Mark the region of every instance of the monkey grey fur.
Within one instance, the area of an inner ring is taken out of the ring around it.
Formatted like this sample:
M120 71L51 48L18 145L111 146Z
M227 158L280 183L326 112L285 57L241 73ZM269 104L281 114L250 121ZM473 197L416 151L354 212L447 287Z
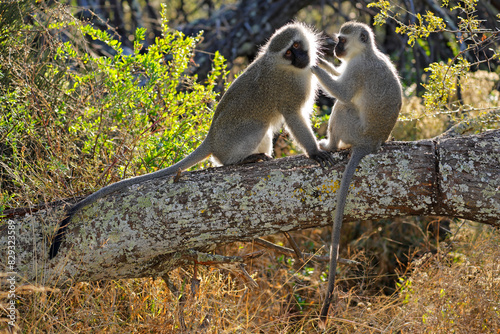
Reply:
M170 167L148 174L120 181L103 188L79 202L69 209L57 232L49 252L49 259L55 257L59 249L71 217L80 209L113 192L138 183L176 173L179 170L184 170L212 156L216 163L226 165L271 159L273 134L285 123L290 132L309 157L319 162L321 166L333 162L330 153L320 149L311 127L309 118L312 110L317 88L317 81L310 69L315 64L318 45L318 37L311 29L301 23L292 23L278 29L260 51L257 57L231 85L222 98L217 107L207 136L197 149L184 159Z
M318 78L322 87L336 99L329 121L327 135L327 140L320 141L320 148L332 151L351 147L351 155L343 175L338 193L331 243L328 291L320 315L320 319L325 322L333 295L341 227L346 200L350 183L357 167L364 156L377 152L380 147L388 138L397 120L402 104L402 90L397 72L389 58L378 50L375 44L373 32L369 26L356 22L347 22L342 26L338 35L338 43L335 48L335 56L341 60L341 65L337 68L320 59L319 66L313 66L313 72Z

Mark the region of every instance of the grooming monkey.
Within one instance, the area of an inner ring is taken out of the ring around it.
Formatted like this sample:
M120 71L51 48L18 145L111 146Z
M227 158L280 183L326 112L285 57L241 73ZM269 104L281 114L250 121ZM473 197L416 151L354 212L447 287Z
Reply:
M315 64L318 45L318 37L312 30L303 24L293 23L278 29L260 51L257 57L230 86L221 99L215 111L209 131L205 139L196 150L179 162L170 167L148 174L120 181L103 188L87 197L70 208L60 225L49 252L50 259L56 256L71 218L80 209L113 192L135 184L173 174L181 170L185 170L211 156L217 164L227 165L271 159L273 134L280 129L284 122L299 145L306 151L308 156L323 166L333 161L330 153L320 149L311 127L309 117L312 110L317 87L317 81L311 71L311 67Z
M341 28L338 38L338 43L335 48L335 56L341 60L341 65L337 68L323 60L319 60L319 66L313 66L313 72L319 80L322 87L336 99L328 124L328 138L319 142L321 149L333 151L338 149L351 148L351 155L343 175L338 193L331 243L328 291L320 315L321 322L325 322L333 295L341 227L349 186L356 169L363 157L369 154L375 153L388 138L397 120L402 104L402 88L395 68L388 57L379 51L376 46L373 32L368 25L356 22L346 22Z

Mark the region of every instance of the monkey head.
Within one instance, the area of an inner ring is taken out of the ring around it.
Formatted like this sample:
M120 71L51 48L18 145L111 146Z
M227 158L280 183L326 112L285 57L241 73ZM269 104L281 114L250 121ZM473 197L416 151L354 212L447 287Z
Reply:
M320 32L320 46L319 53L325 56L334 57L335 57L335 48L338 43L338 38L336 34L332 35L330 35L324 32Z
M374 43L374 39L372 31L366 24L358 22L347 22L342 25L339 33L337 36L338 42L334 50L337 58L346 60L351 59L360 53L369 50L371 50Z
M297 69L303 69L315 65L316 61L316 55L319 47L318 36L313 30L304 24L300 23L290 23L277 30L270 39L266 45L262 48L261 55L264 57L269 56L276 61L278 66L282 65L295 67ZM279 56L275 57L277 53Z

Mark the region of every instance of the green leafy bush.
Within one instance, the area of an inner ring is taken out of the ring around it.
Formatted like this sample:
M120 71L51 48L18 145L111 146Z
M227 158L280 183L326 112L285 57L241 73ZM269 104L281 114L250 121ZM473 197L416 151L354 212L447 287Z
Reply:
M89 193L111 182L134 175L150 172L170 165L192 151L206 135L216 103L216 85L224 82L227 74L223 56L214 54L213 69L204 83L198 82L196 76L189 76L189 68L194 65L192 56L201 36L188 37L163 25L163 35L144 51L143 44L145 29L138 29L135 36L133 54L125 54L120 42L109 34L77 20L62 6L56 3L50 6L30 0L0 4L0 111L0 179L2 198L1 206L13 207ZM93 55L88 43L95 44L106 43L117 54L107 57Z

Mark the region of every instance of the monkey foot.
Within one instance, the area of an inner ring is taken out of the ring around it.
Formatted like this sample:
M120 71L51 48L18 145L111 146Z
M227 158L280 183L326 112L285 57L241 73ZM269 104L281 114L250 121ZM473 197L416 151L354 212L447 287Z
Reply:
M258 153L256 154L252 154L240 161L238 164L244 164L253 163L261 161L267 161L272 160L272 157L265 153Z
M335 162L331 153L327 151L320 150L315 154L311 154L309 157L313 159L319 163L322 168L324 168L328 166L328 165L332 166L336 163Z

